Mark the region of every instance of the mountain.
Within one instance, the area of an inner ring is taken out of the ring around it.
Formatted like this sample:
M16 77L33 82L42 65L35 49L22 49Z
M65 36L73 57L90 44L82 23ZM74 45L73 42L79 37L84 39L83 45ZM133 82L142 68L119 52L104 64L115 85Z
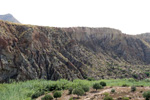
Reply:
M119 30L110 28L100 28L78 27L63 28L51 27L45 27L39 26L25 25L10 23L4 21L0 21L0 82L6 82L11 79L20 80L42 79L55 80L62 78L66 79L71 80L78 78L82 79L90 77L97 79L122 78L129 78L131 77L139 79L146 78L145 72L150 72L150 44L144 39L139 36L136 36L124 34Z
M144 34L136 35L139 37L149 43L150 43L150 33L142 33Z
M0 20L9 21L9 22L20 23L17 19L13 17L14 16L10 14L6 14L4 15L0 15Z

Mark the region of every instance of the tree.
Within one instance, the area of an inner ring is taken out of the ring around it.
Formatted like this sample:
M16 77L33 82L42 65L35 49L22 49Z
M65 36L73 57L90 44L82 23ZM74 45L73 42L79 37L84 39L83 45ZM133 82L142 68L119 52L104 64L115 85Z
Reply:
M79 88L75 88L73 91L73 94L76 94L78 97L84 95L85 92L84 91L81 87L77 87Z
M61 92L55 91L53 95L54 99L55 97L56 99L57 100L57 98L61 97Z
M97 92L97 89L102 89L103 88L99 83L95 83L93 86L94 90L95 88Z
M147 91L143 93L143 98L144 96L145 100L150 100L150 91Z
M102 81L100 83L101 86L106 86L106 82Z

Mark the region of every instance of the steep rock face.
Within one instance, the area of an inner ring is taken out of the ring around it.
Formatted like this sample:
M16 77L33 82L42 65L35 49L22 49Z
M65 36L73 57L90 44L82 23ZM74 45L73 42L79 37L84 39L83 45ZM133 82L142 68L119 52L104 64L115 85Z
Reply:
M4 82L10 79L20 80L35 79L39 79L39 78L56 80L61 78L65 78L71 80L76 78L80 78L82 79L88 77L93 77L97 79L106 78L113 78L134 77L137 75L139 76L135 78L144 78L145 76L144 72L150 70L148 65L150 62L150 47L148 43L144 40L135 36L132 36L121 33L121 31L115 29L105 28L89 28L85 27L71 28L61 28L47 27L24 25L16 24L0 21L0 78L0 82Z
M17 19L13 17L14 16L10 14L6 14L4 15L0 15L0 20L9 21L9 22L20 23Z

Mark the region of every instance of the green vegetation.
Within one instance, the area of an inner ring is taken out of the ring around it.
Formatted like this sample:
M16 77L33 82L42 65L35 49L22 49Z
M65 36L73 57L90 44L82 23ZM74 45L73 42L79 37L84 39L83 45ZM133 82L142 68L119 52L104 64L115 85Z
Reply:
M110 96L106 96L105 98L104 96L104 100L112 100L114 99Z
M111 93L115 93L115 89L113 89L112 88Z
M150 76L150 72L145 72L146 76L149 77Z
M57 98L61 97L62 96L61 92L55 91L53 95L54 99L55 97L56 99L57 100Z
M105 96L103 100L113 100L113 98L108 94L110 93L105 92L107 93L104 93Z
M46 95L40 100L53 100L53 97L52 96L47 94L48 95Z
M131 87L131 92L132 92L136 91L136 87L134 86Z
M105 85L106 87L106 82L102 81L101 80L100 85L104 87Z
M147 91L143 93L143 98L144 96L145 100L150 100L150 91Z
M122 100L129 100L129 97L122 97Z
M69 93L67 94L72 94L73 88L71 87L68 89Z
M76 94L78 97L84 95L85 92L84 91L82 88L78 87L79 88L75 88L73 91L73 94Z
M85 91L83 92L88 92L89 91L89 87L87 85L83 85L85 86L82 86L82 89Z
M102 94L105 96L105 97L110 95L108 94L110 93L106 92Z
M130 85L124 84L123 83L122 87L128 87Z
M87 80L91 81L95 81L95 79L91 77L88 77Z
M95 83L93 86L94 90L95 88L97 92L97 89L102 89L103 88L99 83Z
M83 80L77 79L73 81L73 82L62 79L57 81L38 80L33 80L22 82L14 82L10 84L4 83L5 84L0 84L0 94L1 100L12 100L12 97L15 100L30 100L33 95L38 94L37 92L41 92L44 91L45 93L53 90L53 92L55 87L57 89L55 90L60 90L60 91L64 89L69 89L69 87L76 88L80 86L81 87L85 85L89 87L91 87L96 83L101 83L99 82L103 81L107 83L107 86L123 86L121 85L125 84L129 86L149 86L150 82L148 79L137 81L139 80L131 79L115 79L103 80L93 81Z
M32 96L32 99L37 98L45 93L43 92L45 91L37 91L39 92L35 92Z

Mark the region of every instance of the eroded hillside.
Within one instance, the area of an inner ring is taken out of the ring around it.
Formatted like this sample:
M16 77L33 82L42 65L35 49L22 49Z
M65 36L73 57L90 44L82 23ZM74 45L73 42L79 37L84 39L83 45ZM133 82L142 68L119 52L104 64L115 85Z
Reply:
M46 27L26 25L16 24L11 23L2 21L0 21L0 78L0 82L8 81L10 79L20 80L35 79L41 78L48 79L56 80L61 78L65 78L71 80L76 78L80 78L82 79L88 77L93 77L97 79L106 78L118 78L129 77L142 78L146 77L145 71L146 72L150 71L150 44L143 39L136 36L132 36L121 33L121 31L115 29L107 28L92 28L82 27L64 28Z

